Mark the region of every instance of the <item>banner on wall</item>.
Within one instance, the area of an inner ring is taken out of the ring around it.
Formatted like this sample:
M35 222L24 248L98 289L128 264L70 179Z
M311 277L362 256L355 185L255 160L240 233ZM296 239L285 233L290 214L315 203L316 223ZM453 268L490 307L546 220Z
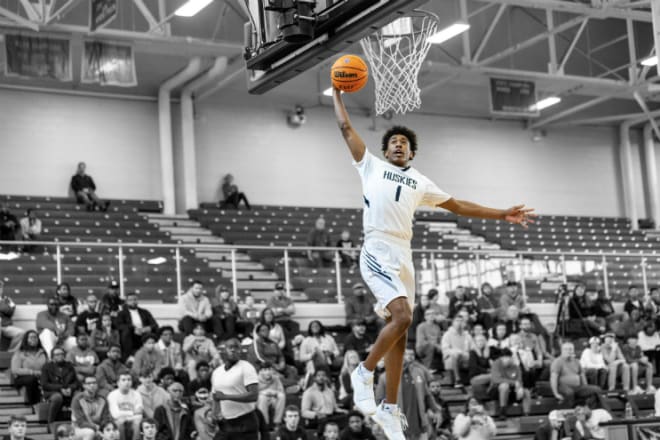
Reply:
M118 13L118 0L91 0L90 9L90 29L92 32L107 25L115 19Z
M137 85L137 78L136 74L133 48L129 45L95 41L85 41L82 60L81 82L86 83L96 83L105 86L133 87Z
M67 39L5 34L4 38L5 46L5 75L30 78L53 79L65 82L72 82L72 71L70 41Z
M536 97L535 82L517 79L499 78L490 78L490 101L492 114L510 116L525 116L532 117L540 115L538 110L532 110L532 106L536 103Z

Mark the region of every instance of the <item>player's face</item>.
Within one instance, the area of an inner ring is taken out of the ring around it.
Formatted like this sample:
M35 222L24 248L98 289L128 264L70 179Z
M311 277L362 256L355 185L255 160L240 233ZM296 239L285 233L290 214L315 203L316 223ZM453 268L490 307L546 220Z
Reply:
M414 154L411 150L408 138L401 134L396 134L391 136L388 142L387 148L385 152L385 156L391 164L402 167L406 166L407 162L413 158Z

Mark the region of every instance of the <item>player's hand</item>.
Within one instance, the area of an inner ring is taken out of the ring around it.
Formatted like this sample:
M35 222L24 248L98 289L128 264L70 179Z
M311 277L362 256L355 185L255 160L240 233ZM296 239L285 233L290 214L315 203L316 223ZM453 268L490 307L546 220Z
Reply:
M517 205L511 208L510 208L504 212L504 220L510 223L515 224L520 224L523 228L527 229L528 223L534 223L537 216L534 212L534 208L526 208L525 205Z

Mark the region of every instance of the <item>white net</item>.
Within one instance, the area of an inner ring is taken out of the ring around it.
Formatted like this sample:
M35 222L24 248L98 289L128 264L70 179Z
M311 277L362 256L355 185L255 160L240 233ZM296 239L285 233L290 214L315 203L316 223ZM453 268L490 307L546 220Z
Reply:
M421 106L420 90L418 86L418 77L421 66L432 44L427 39L437 31L438 25L438 19L434 14L423 11L415 11L413 15L401 18L384 27L379 31L364 38L360 42L370 66L370 75L374 79L376 100L375 105L377 114L381 115L390 110L402 114L416 109Z

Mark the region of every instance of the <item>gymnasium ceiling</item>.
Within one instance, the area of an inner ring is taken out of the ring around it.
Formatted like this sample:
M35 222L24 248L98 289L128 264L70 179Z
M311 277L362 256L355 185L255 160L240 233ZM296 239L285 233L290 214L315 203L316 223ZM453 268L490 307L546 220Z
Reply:
M659 79L655 67L644 69L638 63L652 53L653 41L649 0L431 0L423 7L439 15L442 28L465 17L471 26L469 32L432 48L419 79L422 90L422 113L489 118L488 75L535 79L540 96L559 95L563 102L542 112L540 118L525 122L531 126L540 128L549 124L612 124L621 122L602 117L640 114L642 102L650 112L660 108L660 85L653 85ZM80 83L80 69L75 67L80 59L83 38L88 36L89 0L0 0L0 32L34 33L28 28L37 25L42 34L73 36L74 83L9 78L0 74L0 87L26 87L141 96L153 100L161 83L185 66L192 56L203 56L210 64L214 56L227 56L230 60L229 72L238 72L206 99L221 101L230 90L232 96L247 94L243 66L243 24L247 19L239 0L216 0L196 16L189 18L174 17L168 22L171 27L170 36L148 31L153 25L139 8L146 7L155 21L160 22L159 3L165 6L164 17L173 12L185 0L119 0L119 16L105 29L97 33L103 40L134 41L139 86L128 88L94 86ZM295 103L307 106L331 103L319 93L328 86L330 60L267 93L264 97L292 107ZM349 97L348 104L368 110L373 107L373 89L369 88ZM31 5L63 13L46 24L37 19L29 20L27 9ZM548 73L559 68L565 58L563 73ZM556 61L550 55L551 43L555 45ZM0 64L4 66L4 51L0 51ZM362 50L357 46L349 50L359 54ZM554 24L549 27L547 9Z

